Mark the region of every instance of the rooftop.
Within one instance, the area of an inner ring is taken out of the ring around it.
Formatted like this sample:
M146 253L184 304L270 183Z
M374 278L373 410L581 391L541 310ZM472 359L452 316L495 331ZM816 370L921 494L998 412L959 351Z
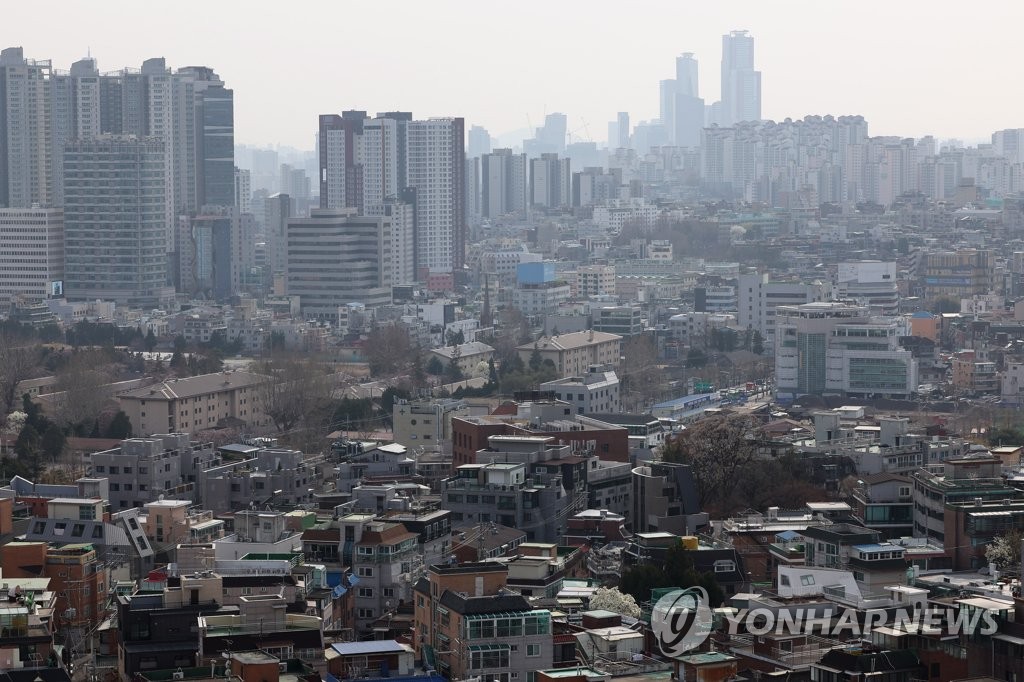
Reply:
M268 379L262 375L240 371L226 371L217 373L165 381L151 386L124 392L117 398L164 400L173 400L199 396L224 391L259 385Z

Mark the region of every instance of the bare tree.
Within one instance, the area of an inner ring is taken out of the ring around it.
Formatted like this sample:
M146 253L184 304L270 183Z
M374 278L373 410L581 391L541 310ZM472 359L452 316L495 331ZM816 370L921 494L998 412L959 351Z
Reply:
M17 385L22 381L31 377L38 364L41 354L39 347L31 342L5 332L0 332L0 404L1 416L5 416L17 408L20 397L17 393Z
M684 463L690 465L698 490L698 495L701 508L706 508L730 497L730 493L742 471L756 458L756 446L747 436L755 424L749 418L732 416L706 418L696 422L664 446L663 461Z
M401 324L390 324L377 327L369 334L366 344L366 353L372 376L391 376L407 367L412 359L412 349L407 330Z
M630 337L623 345L622 379L623 391L634 409L643 409L648 403L661 396L665 389L665 375L658 361L657 347L652 337L645 335ZM627 408L624 401L623 409Z
M102 352L85 350L74 353L57 374L57 390L62 394L57 412L57 419L64 425L78 425L92 422L107 407L111 397L109 386L112 378L105 365L105 357Z
M328 367L313 359L300 354L280 353L266 359L257 366L257 372L268 377L262 387L263 412L273 421L276 428L281 433L291 431L322 409L331 398L332 382Z

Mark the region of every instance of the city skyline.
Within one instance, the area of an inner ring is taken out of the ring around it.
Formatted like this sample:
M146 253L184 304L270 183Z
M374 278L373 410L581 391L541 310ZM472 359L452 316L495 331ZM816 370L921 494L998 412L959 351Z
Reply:
M19 30L12 43L24 47L26 58L52 60L55 69L66 69L87 53L97 60L101 73L140 65L145 58L164 57L173 65L213 65L236 92L236 142L313 149L317 114L349 108L357 103L371 111L406 110L418 117L458 116L501 137L538 127L546 113L565 112L572 140L604 141L606 124L624 110L634 125L659 116L658 82L674 75L675 57L691 51L700 64L701 97L709 104L719 99L722 35L745 29L757 41L756 68L763 73L762 117L769 119L799 118L809 114L862 115L872 123L872 134L986 140L993 130L1020 126L1020 96L1007 86L1001 69L976 69L976 63L1012 64L1015 19L1024 18L1024 8L999 5L1000 22L991 22L985 4L957 20L955 35L942 15L942 4L913 2L876 7L885 11L839 16L833 7L804 2L781 5L740 2L705 8L657 3L608 22L610 4L582 14L576 7L527 3L518 14L482 15L475 6L457 2L408 7L400 14L369 6L322 9L315 22L280 23L280 14L257 4L246 14L229 7L203 5L201 24L189 10L160 18L160 32L126 32L118 19L136 9L127 3L111 2L94 7L61 4L59 20L42 25L32 21L27 7L9 7L4 14ZM537 29L535 9L553 29L549 48L532 57L520 39ZM345 32L348 25L380 26L387 20L389 40L381 43L373 30ZM279 87L266 87L268 77L279 81ZM226 35L222 29L228 22L236 28Z

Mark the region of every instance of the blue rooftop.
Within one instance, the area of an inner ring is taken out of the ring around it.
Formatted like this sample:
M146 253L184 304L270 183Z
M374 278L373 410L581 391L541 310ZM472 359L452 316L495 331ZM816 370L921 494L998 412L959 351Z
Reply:
M718 398L718 395L714 393L699 394L689 395L656 404L653 409L660 409L682 407L700 401L707 401L709 397L713 400Z
M904 549L903 547L887 543L885 544L873 544L853 545L853 548L861 552L891 551Z
M350 642L337 643L333 644L332 648L341 655L364 655L390 653L399 653L406 650L404 647L394 640L376 640L372 641Z

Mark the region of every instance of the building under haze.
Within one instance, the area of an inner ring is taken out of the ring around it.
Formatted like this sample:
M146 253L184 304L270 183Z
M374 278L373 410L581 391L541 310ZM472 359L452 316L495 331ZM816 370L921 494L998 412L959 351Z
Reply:
M313 209L309 218L292 218L287 221L287 264L286 293L290 296L299 296L302 313L307 316L330 321L337 321L340 308L352 303L359 303L369 307L382 305L391 302L391 276L393 269L391 253L391 219L387 217L373 217L359 216L354 208L344 209Z
M0 210L0 313L6 313L11 301L19 295L28 299L41 299L55 293L61 294L64 275L64 229L63 210L59 208L14 208Z
M51 70L51 62L25 59L22 47L0 50L0 207L27 208L34 204L47 205L52 201L51 148L48 88Z
M556 154L545 153L539 158L531 159L529 163L530 170L529 205L536 207L552 208L567 207L571 205L571 163L569 158L561 158Z
M464 120L460 118L433 118L428 120L410 121L407 125L407 183L415 192L417 275L425 272L448 273L462 270L465 262L467 221L464 214L466 185L465 181Z
M168 286L168 225L165 144L161 138L103 135L95 138L70 141L64 150L65 198L65 295L72 300L104 299L123 305L150 307L162 305L173 298L173 288Z
M755 121L761 119L761 72L754 69L754 38L745 31L739 30L723 36L722 42L723 46L721 68L721 97L718 123L723 126L730 126L742 121Z
M527 163L525 154L514 154L512 149L498 149L481 157L481 210L484 218L496 218L507 214L525 212L527 200Z

